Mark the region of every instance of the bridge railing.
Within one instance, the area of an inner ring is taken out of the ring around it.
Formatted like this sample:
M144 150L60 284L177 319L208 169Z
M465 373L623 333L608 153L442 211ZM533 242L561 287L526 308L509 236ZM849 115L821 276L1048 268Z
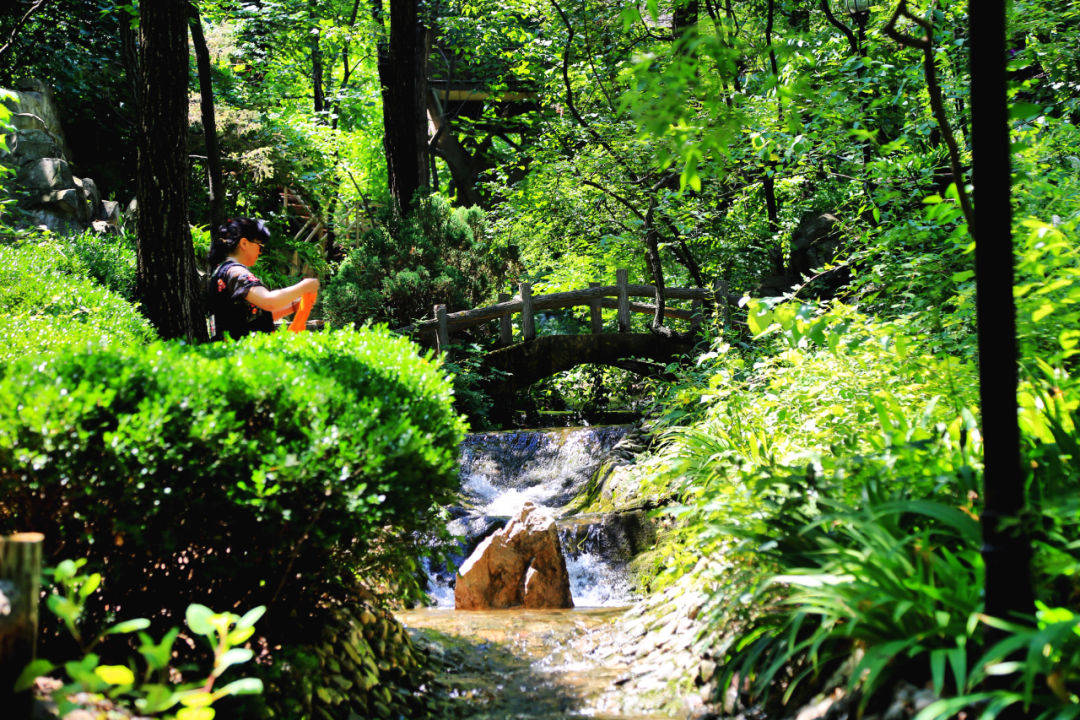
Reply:
M618 332L628 332L630 327L630 312L655 314L655 304L630 301L632 297L655 297L654 285L630 284L628 270L619 268L616 272L616 285L590 284L589 288L534 296L530 283L521 283L517 297L501 292L499 302L493 305L449 313L444 303L434 306L434 319L419 322L400 330L407 333L423 336L434 335L440 349L449 345L452 333L498 319L500 324L500 343L506 345L513 343L512 316L520 313L521 338L527 342L535 337L535 312L581 306L590 307L590 329L593 334L603 333L602 308L615 309ZM664 318L689 321L693 325L700 325L703 301L718 294L726 295L726 286L719 279L713 289L697 288L664 288L664 299L691 300L691 309L665 307Z

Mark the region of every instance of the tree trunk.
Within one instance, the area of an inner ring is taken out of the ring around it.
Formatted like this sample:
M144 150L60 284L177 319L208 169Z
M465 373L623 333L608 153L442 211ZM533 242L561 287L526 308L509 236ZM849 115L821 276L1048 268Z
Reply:
M311 52L313 99L313 108L315 113L323 113L326 108L324 93L323 64L320 32L317 25L316 2L312 0L309 7L312 24L311 35Z
M390 26L388 42L379 41L378 68L382 87L385 151L387 162L389 188L401 213L406 214L416 192L424 186L427 174L427 104L426 62L431 40L419 18L419 0L390 0ZM382 0L373 0L373 12L378 23L382 22Z
M434 133L433 149L437 155L445 160L450 171L453 184L457 190L457 201L459 205L466 206L482 205L482 199L475 187L475 173L472 162L444 115L440 106L434 95L428 92L428 114Z
M1030 571L1031 547L1022 518L1026 501L1024 485L1026 469L1022 467L1021 439L1017 419L1017 391L1018 381L1013 269L1010 141L1007 92L1006 8L1003 0L971 0L969 7L972 129L975 206L972 228L975 240L976 301L984 464L984 511L981 516L985 573L986 614L1014 622L1031 617L1035 606ZM989 678L988 685L1000 687L1006 683L1005 678ZM1017 706L1008 717L1026 717ZM992 642L1005 636L999 629ZM1010 659L1022 660L1022 654Z
M763 175L763 186L770 234L775 238L780 229L778 207L775 191L775 183L773 175L775 165L771 164L765 171ZM770 245L769 253L772 273L780 276L785 273L784 253L782 245L778 246Z
M699 4L698 0L676 0L671 25L673 38L677 43L684 40L689 32L696 26L699 12Z
M138 217L137 226L137 289L145 313L164 338L182 338L192 342L204 341L206 337L196 266L188 223L188 174L186 141L188 126L187 99L188 77L188 3L184 0L159 0L141 3L139 35L139 79L142 103L139 109L137 180Z
M196 57L200 91L202 123L204 131L207 159L207 170L209 197L209 223L212 231L224 223L223 178L219 146L217 142L215 108L209 54L196 5L192 2L190 6L191 14L189 21L192 42Z

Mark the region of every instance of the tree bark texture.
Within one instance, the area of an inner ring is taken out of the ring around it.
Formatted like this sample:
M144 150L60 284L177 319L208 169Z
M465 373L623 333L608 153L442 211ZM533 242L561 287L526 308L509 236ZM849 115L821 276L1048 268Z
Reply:
M188 174L186 140L188 128L187 98L188 76L188 3L184 0L158 0L140 4L139 79L142 94L138 125L137 196L138 201L137 242L137 289L145 313L164 338L183 338L193 343L206 339L196 266L188 223Z
M426 64L430 40L419 15L419 0L390 0L390 18L389 41L379 43L378 68L382 89L385 151L387 162L389 188L402 214L406 214L416 192L425 185L427 173L427 97ZM379 8L374 8L377 22L382 20L382 0L372 0Z
M200 90L201 119L204 131L207 159L207 172L210 210L209 219L211 230L218 227L224 223L223 178L220 151L217 140L215 107L210 65L210 58L197 7L192 2L189 22L193 47L195 52Z

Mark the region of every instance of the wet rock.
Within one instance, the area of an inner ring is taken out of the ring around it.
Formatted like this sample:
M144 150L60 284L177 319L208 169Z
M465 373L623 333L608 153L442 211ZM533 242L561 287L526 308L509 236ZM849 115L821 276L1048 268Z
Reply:
M610 561L626 562L641 552L652 547L656 540L655 525L643 510L631 510L624 512L589 514L559 520L560 536L565 547L575 548L575 552L588 552L601 556Z
M521 510L507 525L484 540L460 569L455 588L455 608L460 609L484 609L523 606L530 608L573 608L568 575L553 515L531 503L525 503Z

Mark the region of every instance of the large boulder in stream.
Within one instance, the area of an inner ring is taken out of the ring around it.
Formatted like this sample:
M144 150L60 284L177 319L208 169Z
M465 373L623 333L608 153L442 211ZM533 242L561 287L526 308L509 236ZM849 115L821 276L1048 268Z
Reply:
M455 607L460 610L497 609L522 606L532 609L573 607L569 578L554 518L550 512L527 501L518 514L509 521L506 526L486 538L476 549L460 569L455 586Z

